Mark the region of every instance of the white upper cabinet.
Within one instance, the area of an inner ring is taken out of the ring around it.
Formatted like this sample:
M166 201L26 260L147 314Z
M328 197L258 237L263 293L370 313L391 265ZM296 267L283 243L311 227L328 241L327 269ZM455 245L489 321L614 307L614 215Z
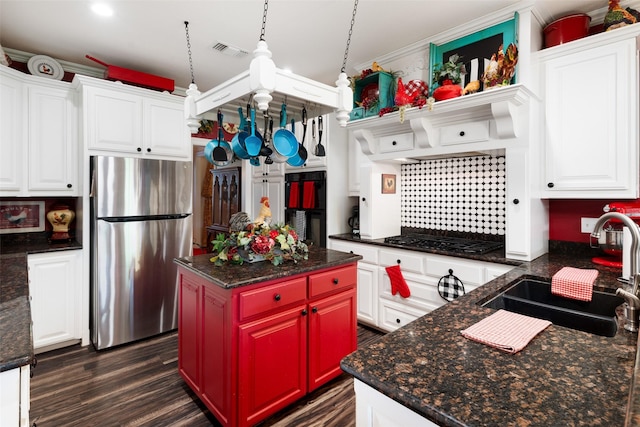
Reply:
M28 116L29 120L28 133L28 189L30 195L52 195L52 191L59 195L79 195L78 168L78 126L76 102L76 93L68 87L62 88L53 88L32 84L28 84L27 88L28 96Z
M1 75L0 82L0 149L2 154L0 158L0 195L19 195L22 189L23 175L22 176L24 154L23 131L22 125L25 121L25 114L23 110L23 83L21 79L13 76L8 68L0 66Z
M191 159L191 138L184 116L184 101L181 97L83 76L75 76L74 85L82 87L83 132L87 147L91 153L106 152L112 155L134 155L153 157Z
M77 196L80 191L79 179L77 115L76 94L69 84L24 74L3 66L0 70L1 109L1 118L0 145L2 152L0 167L0 196Z
M544 176L541 184L543 197L554 198L638 198L638 64L636 38L640 29L630 26L541 51L538 55L545 112L543 122L545 139L543 152Z

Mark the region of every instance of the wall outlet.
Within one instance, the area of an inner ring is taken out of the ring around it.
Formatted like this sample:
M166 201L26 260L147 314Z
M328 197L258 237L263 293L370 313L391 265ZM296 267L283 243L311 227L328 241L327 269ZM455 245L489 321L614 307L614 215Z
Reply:
M598 220L598 218L581 218L581 232L584 233L592 233L593 230L595 225Z

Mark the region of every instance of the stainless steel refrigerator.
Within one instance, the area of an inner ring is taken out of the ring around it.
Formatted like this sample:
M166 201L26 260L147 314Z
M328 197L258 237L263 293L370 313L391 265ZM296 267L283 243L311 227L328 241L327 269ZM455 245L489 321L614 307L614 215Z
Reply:
M96 349L103 349L159 334L177 328L178 291L177 286L177 268L173 260L190 254L192 243L192 162L95 156L91 160L91 338Z

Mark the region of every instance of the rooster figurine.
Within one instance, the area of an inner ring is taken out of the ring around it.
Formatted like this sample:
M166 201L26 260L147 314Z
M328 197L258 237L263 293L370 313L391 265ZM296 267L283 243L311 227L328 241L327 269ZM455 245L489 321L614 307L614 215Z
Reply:
M604 31L608 31L628 25L636 23L637 19L633 12L638 13L630 8L624 9L619 5L619 0L609 0L608 5L609 3L608 11L604 18L603 27Z
M268 221L269 221L272 215L269 204L269 197L262 197L260 201L261 206L260 211L258 217L254 220L254 224L259 227L264 225L268 225Z

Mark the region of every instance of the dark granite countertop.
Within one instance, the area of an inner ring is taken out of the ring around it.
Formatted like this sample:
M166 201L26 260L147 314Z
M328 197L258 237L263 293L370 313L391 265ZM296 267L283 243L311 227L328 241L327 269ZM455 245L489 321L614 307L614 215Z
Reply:
M46 233L25 233L0 235L0 372L29 364L33 361L34 357L32 334L32 323L29 299L27 254L51 252L83 248L77 241L54 243L49 243Z
M297 262L288 261L280 265L275 266L269 262L244 263L243 265L236 265L229 263L218 267L210 261L212 254L205 254L180 258L174 261L179 265L185 267L222 288L229 289L305 273L320 269L334 267L350 263L354 263L363 258L358 255L316 247L312 247L309 251L308 259Z
M565 265L580 268L597 268L600 272L594 289L613 292L618 286L619 269L597 266L590 262L591 257L574 251L555 253L544 255L533 261L523 263L508 273L383 337L379 341L346 357L341 364L343 370L421 415L444 426L486 426L507 425L530 426L622 426L626 420L635 420L640 406L636 370L637 333L625 332L620 312L618 334L611 339L554 325L550 326L535 338L519 353L512 355L464 338L459 332L496 311L479 305L510 285L514 280L523 275L548 279Z
M414 248L410 248L400 245L385 243L383 238L373 239L362 238L349 233L328 236L331 239L341 240L356 243L362 243L379 246L400 249L409 250L417 252L428 253L450 256L488 262L500 263L503 264L516 266L522 264L522 261L506 258L504 248L482 254L474 254L454 252L435 249Z

